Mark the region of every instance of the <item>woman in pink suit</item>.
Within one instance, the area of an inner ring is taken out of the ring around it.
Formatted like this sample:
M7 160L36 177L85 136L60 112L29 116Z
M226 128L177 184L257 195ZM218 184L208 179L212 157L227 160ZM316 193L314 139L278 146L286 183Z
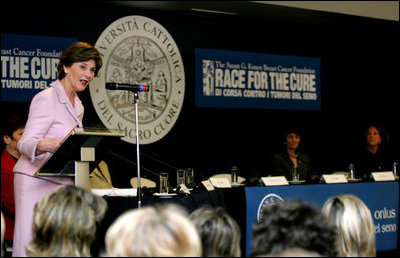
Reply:
M82 120L84 112L84 108L77 94L85 89L97 74L102 65L102 60L97 49L88 43L78 42L69 46L61 55L58 66L58 80L52 83L50 87L36 94L32 100L24 133L18 144L19 149L22 155L14 168L15 175L14 184L16 216L15 220L13 256L26 256L25 249L32 239L32 223L34 207L39 200L56 189L61 184L73 184L73 179L52 177L44 178L35 176L38 170L59 146L61 142L71 131L75 127L82 127Z

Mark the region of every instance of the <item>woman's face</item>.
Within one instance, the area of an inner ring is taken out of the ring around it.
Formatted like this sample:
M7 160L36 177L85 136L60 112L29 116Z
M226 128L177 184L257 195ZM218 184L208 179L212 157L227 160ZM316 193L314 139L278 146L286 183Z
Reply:
M372 126L368 128L366 135L366 140L368 145L371 146L376 146L380 144L382 140L382 137L381 137L379 132L376 127Z
M69 67L64 67L66 74L65 78L74 91L79 92L83 91L89 84L93 79L95 75L96 66L95 61L96 60L91 59L90 60L79 62L74 63Z
M290 133L286 135L286 142L287 148L296 149L297 149L300 143L300 135L295 133Z
M18 143L21 138L25 128L23 127L14 131L12 135L14 137L10 138L9 136L4 136L4 142L9 146L7 147L9 151L15 152L19 153L19 151L17 147L18 145Z

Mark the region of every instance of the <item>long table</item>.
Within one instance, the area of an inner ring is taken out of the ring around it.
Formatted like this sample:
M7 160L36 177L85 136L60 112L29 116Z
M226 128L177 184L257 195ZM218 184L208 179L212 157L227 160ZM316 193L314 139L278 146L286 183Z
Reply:
M360 198L367 206L370 210L374 221L376 237L376 247L377 251L381 251L397 249L398 241L398 225L399 203L399 182L373 182L371 183L326 184L308 185L298 185L265 187L248 187L245 189L246 195L246 254L249 255L251 246L250 243L251 229L253 224L260 214L262 209L265 205L269 205L278 199L285 201L297 198L314 206L321 209L326 200L330 197L342 194L352 194Z
M229 214L231 214L238 223L241 228L242 234L243 236L246 222L245 198L244 187L235 187L237 188L223 189L217 189L209 192L204 189L199 189L193 192L189 195L180 194L171 198L161 198L154 196L149 193L144 192L144 196L142 199L142 206L166 204L171 203L180 205L185 208L188 213L190 213L196 209L204 205L208 205L214 207L220 206L225 208ZM108 204L108 209L103 220L97 228L96 239L92 246L92 256L99 256L103 254L105 245L104 240L105 235L108 228L117 218L118 216L127 211L138 207L138 199L135 197L126 197L104 196L104 197ZM245 248L245 239L242 237L241 244L241 248L243 255Z
M149 193L144 192L144 196L142 199L142 206L172 203L178 204L186 208L189 213L204 205L217 206L223 206L227 211L238 223L241 229L242 235L241 244L242 256L249 256L250 248L250 235L252 226L258 215L260 207L267 204L271 200L271 196L275 198L281 198L285 200L297 198L321 208L324 202L330 197L339 194L354 194L364 201L372 212L376 229L376 239L377 251L393 250L398 248L398 222L399 200L399 182L383 182L363 183L336 184L297 185L264 187L253 187L217 188L213 191L208 192L200 189L193 191L191 195L178 195L172 198L164 199L153 196ZM119 215L128 210L137 208L137 197L110 197L106 196L105 198L108 204L108 210L104 219L98 228L97 237L92 249L93 256L100 256L104 250L104 238L106 231Z

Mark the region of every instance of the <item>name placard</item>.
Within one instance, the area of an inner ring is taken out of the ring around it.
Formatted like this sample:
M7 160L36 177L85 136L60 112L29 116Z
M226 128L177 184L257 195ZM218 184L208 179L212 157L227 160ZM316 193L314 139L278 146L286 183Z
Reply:
M286 185L290 185L284 176L273 176L271 177L263 177L261 178L263 183L267 186L275 186Z
M342 183L348 183L347 179L346 179L345 175L341 174L336 174L332 175L323 175L323 180L324 178L325 183L329 184Z
M203 184L207 191L211 191L215 190L215 189L210 181L211 180L205 180L201 182Z
M214 178L209 178L210 181L214 187L221 188L231 188L231 184L229 180L227 178L223 178L216 177Z
M386 172L373 172L371 173L374 180L375 181L395 181L394 175L393 172L389 171L384 171Z

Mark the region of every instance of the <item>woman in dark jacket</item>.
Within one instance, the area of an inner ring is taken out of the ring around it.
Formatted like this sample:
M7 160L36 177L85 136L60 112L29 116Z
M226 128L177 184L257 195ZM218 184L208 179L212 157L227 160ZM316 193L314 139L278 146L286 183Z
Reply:
M311 171L310 161L308 155L300 151L299 152L299 148L301 137L299 131L295 129L290 129L285 132L285 139L284 144L285 148L281 152L274 154L272 160L273 170L271 171L273 176L285 176L288 181L294 180L293 170L297 170L298 176L297 180L304 180L309 181L311 177L312 172Z

